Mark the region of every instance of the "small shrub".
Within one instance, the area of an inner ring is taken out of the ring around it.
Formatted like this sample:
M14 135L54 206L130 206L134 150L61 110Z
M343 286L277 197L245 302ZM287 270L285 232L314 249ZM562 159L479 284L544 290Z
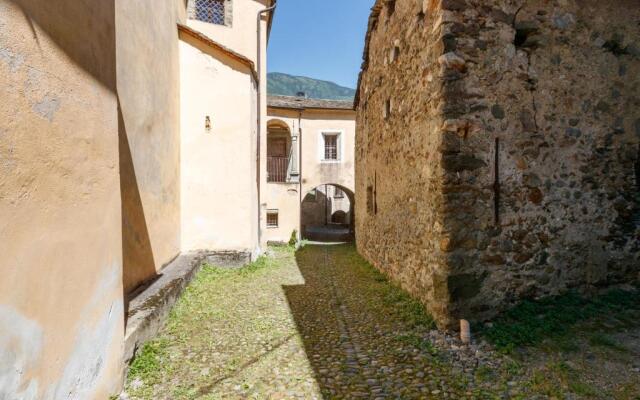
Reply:
M290 239L288 243L291 246L295 246L297 242L297 230L294 229L292 232Z

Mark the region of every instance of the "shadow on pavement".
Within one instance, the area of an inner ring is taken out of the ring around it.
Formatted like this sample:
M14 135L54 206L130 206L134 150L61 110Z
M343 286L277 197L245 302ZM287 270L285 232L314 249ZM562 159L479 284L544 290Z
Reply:
M296 261L305 281L305 285L283 286L288 302L318 384L325 399L346 398L425 398L426 385L422 381L424 365L431 362L429 354L419 354L410 346L404 346L398 342L407 328L384 303L384 283L376 280L376 275L358 256L352 244L331 246L307 245L296 252Z

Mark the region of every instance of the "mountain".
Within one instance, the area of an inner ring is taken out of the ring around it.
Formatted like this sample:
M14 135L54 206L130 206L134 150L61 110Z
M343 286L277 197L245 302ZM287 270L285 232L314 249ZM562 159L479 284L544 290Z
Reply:
M353 100L355 94L355 90L350 88L340 86L332 82L319 80L311 78L299 76L294 76L282 73L268 73L268 95L277 95L296 96L298 92L305 92L307 97L317 99L342 100Z

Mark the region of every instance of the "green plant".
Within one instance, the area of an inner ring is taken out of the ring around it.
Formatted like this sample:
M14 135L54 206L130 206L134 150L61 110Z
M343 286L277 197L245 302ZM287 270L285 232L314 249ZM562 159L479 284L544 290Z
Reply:
M601 332L597 332L589 336L589 343L594 346L608 347L617 350L624 351L625 349L623 346L607 335Z
M139 378L145 381L152 379L154 375L159 370L162 358L166 356L166 348L167 344L166 340L154 340L145 344L136 356L129 369L129 379Z
M408 344L418 349L423 350L428 352L432 355L437 355L438 351L436 347L427 339L423 338L411 333L412 334L406 334L397 336L396 338L399 342Z
M297 239L297 230L294 229L292 232L290 239L288 243L291 246L295 246L298 240Z
M589 300L572 291L560 296L550 297L534 301L526 300L502 315L489 326L480 329L481 333L500 350L506 352L512 351L515 347L537 345L547 338L560 339L567 335L576 324L596 318L626 313L630 310L640 311L640 291L613 290Z

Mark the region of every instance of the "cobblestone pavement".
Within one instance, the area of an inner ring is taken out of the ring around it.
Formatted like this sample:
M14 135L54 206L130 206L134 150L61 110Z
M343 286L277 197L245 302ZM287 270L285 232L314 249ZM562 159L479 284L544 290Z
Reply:
M123 399L373 399L474 398L517 397L520 385L508 373L508 366L481 346L463 347L453 339L433 330L431 321L422 308L361 259L350 244L333 246L307 246L295 253L290 248L273 248L270 255L250 267L237 271L205 267L176 306L168 324L159 337L143 349L132 366ZM482 379L478 373L484 369L492 371L492 379Z

